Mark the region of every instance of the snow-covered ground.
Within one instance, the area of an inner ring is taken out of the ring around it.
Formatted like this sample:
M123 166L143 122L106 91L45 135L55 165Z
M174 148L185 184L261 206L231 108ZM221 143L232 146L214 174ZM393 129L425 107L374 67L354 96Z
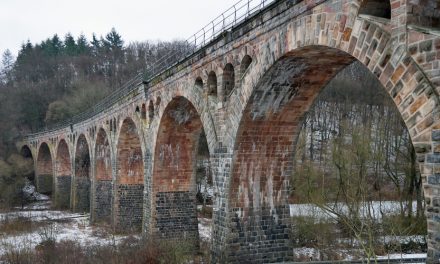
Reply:
M293 251L295 259L307 260L310 261L317 261L321 260L322 254L318 249L305 247L295 248L294 247ZM426 258L428 254L424 253L418 253L414 254L391 254L384 256L377 256L377 260L384 259L397 259L401 260L410 259ZM349 252L348 250L341 249L339 250L332 250L332 253L339 255L340 259L345 261L356 260L353 256L353 252ZM413 264L418 264L417 262ZM419 264L423 264L423 262Z
M29 233L5 234L0 233L0 256L12 249L32 249L40 243L49 235L54 237L58 241L68 240L75 241L84 246L109 245L117 244L129 236L121 235L112 235L108 228L92 225L90 223L88 214L73 213L68 211L51 210L51 201L40 201L25 206L23 209L17 207L14 212L0 213L0 222L9 221L20 218L23 219L30 219L34 222L41 222L46 223ZM212 220L208 218L199 218L199 234L201 239L208 242L211 240L211 226ZM140 238L141 234L134 236Z
M50 201L41 201L26 206L22 209L17 207L15 212L0 213L0 222L17 218L25 218L30 219L35 222L42 222L46 224L39 227L29 233L19 233L15 235L5 234L0 234L0 256L9 250L13 249L28 248L32 249L40 243L48 233L54 237L57 241L68 240L72 240L77 242L84 246L107 245L112 245L118 243L128 236L121 235L114 235L109 232L108 228L91 225L89 221L89 215L85 214L73 213L68 211L50 210L51 205ZM292 216L315 216L320 215L324 217L330 217L324 212L315 206L304 204L290 206ZM211 239L212 223L212 219L206 218L199 218L198 226L200 238L208 243ZM298 258L313 260L319 260L322 254L316 248L294 248L294 255ZM383 259L392 258L411 258L426 257L426 254L392 254L392 255L378 257ZM337 252L342 259L349 260L353 259L353 254L342 249ZM410 240L423 242L424 238L423 236L397 238L402 242ZM389 208L391 211L398 205L393 202L384 202L382 209ZM396 240L396 237L391 238L384 237L384 241Z
M335 219L336 215L318 207L318 206L311 204L290 204L290 215L293 217L301 216L306 217L313 217L317 219ZM400 207L399 202L391 201L376 201L364 206L362 209L364 213L370 213L376 219L382 219L382 213L388 215L398 214L400 211ZM342 204L329 204L325 206L333 208L338 212L344 213L348 211L346 205ZM417 203L415 200L412 205L413 211L414 213L417 207Z
M30 219L34 222L44 222L45 224L28 233L6 234L0 234L0 255L2 255L7 251L13 249L34 248L45 238L49 236L56 239L57 241L68 240L76 241L82 245L109 245L117 243L128 236L120 235L113 235L103 227L94 226L90 225L89 214L84 214L72 213L67 211L49 210L50 202L39 202L26 206L24 210L0 214L0 221L10 220L16 218L26 218Z

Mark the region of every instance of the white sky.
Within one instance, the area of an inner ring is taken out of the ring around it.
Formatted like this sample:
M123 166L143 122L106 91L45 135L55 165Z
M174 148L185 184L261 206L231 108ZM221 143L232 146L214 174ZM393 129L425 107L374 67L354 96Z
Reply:
M70 32L76 39L83 32L90 42L93 31L98 37L107 33L114 27L123 38L126 44L133 41L186 39L239 0L108 0L0 0L0 55L8 48L16 56L21 44L29 39L33 43L38 43L56 33L63 39L66 33Z

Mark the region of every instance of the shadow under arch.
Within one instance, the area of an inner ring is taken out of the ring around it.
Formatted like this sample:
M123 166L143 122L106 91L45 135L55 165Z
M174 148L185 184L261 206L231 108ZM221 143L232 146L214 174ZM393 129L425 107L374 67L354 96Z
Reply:
M92 191L93 195L92 201L93 205L93 211L92 220L98 222L105 222L110 223L111 219L112 196L113 192L112 187L112 169L111 148L108 136L105 130L101 127L98 131L96 138L95 151L94 153L95 157L95 168L94 166L95 173L94 190Z
M243 112L235 138L229 183L227 221L230 227L227 231L226 240L226 247L223 258L230 262L245 262L251 260L257 262L272 261L271 259L263 259L263 256L273 256L273 261L288 260L292 259L292 250L289 246L290 213L288 200L289 194L289 182L293 169L293 159L296 143L301 127L304 116L316 98L329 81L341 70L357 59L341 50L324 46L309 46L297 49L284 55L271 66L264 74L252 92ZM257 251L262 254L254 255L253 251Z
M53 191L53 168L52 155L49 147L47 143L43 142L39 148L37 160L37 164L36 183L37 191L44 194L51 195Z
M209 150L203 126L200 116L193 104L186 97L179 96L172 99L165 108L161 117L158 129L154 153L154 158L152 182L151 220L150 227L154 236L165 239L185 239L191 244L198 248L199 238L196 199L197 188L196 183L198 159L201 155L204 161L209 161ZM202 148L198 143L207 145Z
M116 229L120 231L141 231L143 219L144 183L145 168L140 135L135 123L131 118L125 118L122 123L117 144L116 177L116 181L114 189L114 201L113 224Z
M65 140L62 138L58 144L56 155L56 165L55 188L55 203L56 207L61 208L70 208L70 200L72 177L72 169L71 158L68 146Z
M73 205L72 207L75 212L83 212L90 213L90 202L91 180L91 158L88 141L83 133L78 138L76 145L75 152L75 163L74 168L75 172L74 176L73 195Z
M31 149L28 145L23 145L20 150L20 155L27 160L29 159L29 164L32 165L32 170L26 175L25 176L31 183L35 185L35 162Z

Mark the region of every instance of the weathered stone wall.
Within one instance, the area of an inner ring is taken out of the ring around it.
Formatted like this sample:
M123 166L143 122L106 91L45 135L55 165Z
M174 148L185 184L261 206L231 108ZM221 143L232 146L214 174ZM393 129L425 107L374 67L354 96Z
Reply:
M176 191L178 192L157 192L156 195L156 233L158 237L169 239L181 239L197 245L199 237L198 230L198 224L196 202L195 198L196 196L194 192Z
M71 178L72 171L71 160L68 145L66 141L63 138L58 144L56 155L56 161L55 168L56 166L55 185L55 206L61 208L70 208L71 183Z
M117 187L117 191L116 193L118 198L116 212L117 221L115 226L117 230L124 231L141 231L142 226L143 198L143 194L144 186L141 184L119 184Z
M198 230L196 206L196 163L199 141L202 130L202 125L200 117L191 102L182 97L175 97L167 106L160 121L160 125L155 150L155 161L153 173L153 204L154 208L153 215L154 219L151 227L155 236L165 238L182 238L191 239L195 246L198 246Z
M436 0L406 0L407 4L408 18L408 23L417 25L430 27L439 29L440 25L440 1ZM400 5L402 1L398 0L391 0L392 4L395 6Z
M94 199L94 220L98 222L105 222L110 223L111 218L112 202L112 180L99 180L95 182Z
M115 191L115 218L114 222L115 228L121 231L140 231L142 227L144 178L144 168L142 151L140 137L136 126L132 119L125 119L122 124L119 137L117 149L117 169L118 173L117 178L117 185Z
M56 187L55 198L55 203L56 207L64 209L66 209L70 207L70 202L71 186L71 179L72 179L71 175L58 175L56 179L56 184L55 189Z
M51 194L53 185L53 166L51 153L49 147L46 143L42 143L39 150L37 160L36 168L37 173L36 182L37 191L44 194Z
M90 211L90 179L86 178L79 177L75 179L75 187L74 185L75 192L74 211L77 212L86 212L86 213Z
M51 174L39 174L37 177L37 187L38 185L37 191L43 194L50 194L52 193L53 175Z
M110 223L111 219L113 190L112 177L112 170L111 149L109 140L107 134L104 129L101 128L97 134L95 150L94 157L95 155L95 178L93 196L93 208L94 212L91 217L93 221Z
M82 133L78 139L76 146L75 161L74 189L74 198L73 207L74 211L79 212L90 212L90 197L91 185L90 174L91 170L90 165L91 160L88 143L86 137Z
M434 260L438 260L440 262L440 194L440 124L432 132L432 153L427 154L426 160L426 164L424 172L426 176L424 184L426 208L426 216L428 220L428 257L432 262L430 263L435 263Z

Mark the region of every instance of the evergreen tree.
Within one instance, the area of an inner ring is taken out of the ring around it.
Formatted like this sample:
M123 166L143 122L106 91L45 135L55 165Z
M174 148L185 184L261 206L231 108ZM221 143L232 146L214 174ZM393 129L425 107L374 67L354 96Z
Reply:
M76 43L75 44L75 40L73 37L70 33L67 33L64 40L64 53L70 56L74 56L78 54L78 47Z
M119 35L115 29L116 28L112 28L110 32L104 37L106 38L102 40L104 45L106 48L111 50L112 51L121 50L123 46L123 41L121 35Z
M101 43L97 38L95 33L93 33L92 38L91 44L92 46L91 45L92 53L95 57L96 56L98 55L101 49Z
M89 51L90 47L86 38L83 33L78 37L77 42L77 53L80 55L87 54Z

